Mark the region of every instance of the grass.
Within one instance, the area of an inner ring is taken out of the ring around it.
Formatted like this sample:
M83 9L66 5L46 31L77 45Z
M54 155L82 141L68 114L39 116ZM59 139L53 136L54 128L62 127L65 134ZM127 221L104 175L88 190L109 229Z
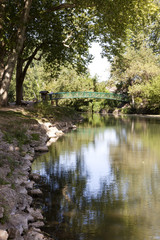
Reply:
M6 223L7 221L8 223L9 217L8 208L3 204L0 206L3 207L4 210L3 217L4 218L0 218L0 222L2 225Z
M29 110L32 115L38 117L36 118L40 118L44 117L47 118L51 118L55 121L64 121L69 119L71 120L77 117L75 109L74 109L70 107L57 106L53 106L49 103L40 103L36 105L35 108L33 108Z
M20 163L10 157L7 157L8 162L11 169L11 171L12 173L15 168L16 167L18 167Z
M8 182L7 181L0 177L0 185L6 185L10 183Z
M32 135L31 133L32 140L37 141L41 140L40 139L40 135L37 133L33 133Z
M30 141L27 135L26 134L27 130L24 128L18 126L14 126L14 128L11 124L10 126L10 130L9 132L7 131L3 131L3 140L9 143L9 144L13 143L14 140L17 140L18 144L19 147L23 146L22 145L30 143Z

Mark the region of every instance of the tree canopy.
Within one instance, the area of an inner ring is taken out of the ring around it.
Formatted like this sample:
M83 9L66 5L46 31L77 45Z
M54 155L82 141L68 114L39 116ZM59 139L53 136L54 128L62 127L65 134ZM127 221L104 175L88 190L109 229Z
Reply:
M136 25L136 27L141 27L148 17L148 15L153 14L157 8L153 0L124 0L114 1L108 0L102 1L96 0L78 1L73 0L68 2L64 1L34 0L12 1L2 0L0 3L0 48L1 52L0 61L0 104L2 105L6 103L8 90L12 76L18 57L21 57L22 51L26 60L29 57L28 52L32 55L36 54L37 48L41 49L49 63L52 63L54 59L62 60L67 58L72 59L72 62L77 65L81 63L79 66L84 66L88 55L89 41L98 38L104 50L104 54L109 56L113 55L117 55L122 48L127 35L127 29L128 29ZM24 52L24 47L26 51Z

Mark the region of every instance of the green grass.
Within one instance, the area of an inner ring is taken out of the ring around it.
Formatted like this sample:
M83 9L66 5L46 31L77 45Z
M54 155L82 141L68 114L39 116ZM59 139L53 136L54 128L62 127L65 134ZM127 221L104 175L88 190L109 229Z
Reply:
M40 135L37 133L33 133L32 135L31 133L32 139L32 140L37 141L41 140L40 139Z
M4 208L3 218L0 218L0 222L2 225L6 223L7 221L8 223L9 217L8 208L3 204L4 205L0 205Z
M7 181L0 177L0 185L6 185L10 183L8 182Z
M28 131L24 128L19 127L21 128L17 127L19 126L13 126L15 127L10 126L10 130L11 129L8 133L8 131L3 131L3 140L10 144L13 143L14 140L17 140L18 144L19 147L23 146L22 145L30 143L30 141L27 135L26 136L26 131Z

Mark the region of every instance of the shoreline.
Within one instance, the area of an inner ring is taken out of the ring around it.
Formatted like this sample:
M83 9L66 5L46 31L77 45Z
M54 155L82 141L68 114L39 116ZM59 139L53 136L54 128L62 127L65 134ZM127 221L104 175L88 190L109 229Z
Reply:
M27 125L26 135L30 141L20 147L15 139L11 144L4 139L6 136L2 126L2 121L5 125L6 117L1 117L1 113L0 116L1 124L0 127L0 173L0 240L5 240L9 239L18 240L53 240L49 236L41 231L40 227L44 226L43 217L43 212L39 209L34 209L32 205L33 203L33 199L43 194L40 190L34 187L41 175L31 173L31 166L37 154L42 154L48 151L48 147L60 137L64 135L68 131L76 128L75 122L78 122L82 119L63 121L52 123L46 119L37 120L32 122L33 119L30 120L31 124ZM26 125L25 120L22 119L22 125ZM30 138L34 135L34 139ZM12 131L12 128L7 130Z
M72 119L72 116L64 121L59 121L53 122L46 118L37 119L27 118L23 119L23 115L18 116L6 115L5 112L13 110L5 108L3 117L3 111L1 111L0 118L0 188L0 240L5 240L9 239L18 240L54 240L39 229L44 226L43 215L41 210L33 207L33 202L35 198L43 194L40 189L35 188L36 183L40 178L40 174L31 173L31 166L37 154L42 154L48 151L48 147L55 142L68 131L76 128L75 122L81 122L83 118ZM12 132L16 124L15 121L17 121L17 126L16 130L22 127L27 128L25 135L30 140L21 146L18 144L17 140L13 140L13 143L9 142L9 136L5 133L4 129L8 132ZM127 114L123 114L125 116L133 116L145 118L160 118L160 115ZM12 120L13 122L8 130L7 119L9 124ZM118 116L122 117L122 114L116 114Z

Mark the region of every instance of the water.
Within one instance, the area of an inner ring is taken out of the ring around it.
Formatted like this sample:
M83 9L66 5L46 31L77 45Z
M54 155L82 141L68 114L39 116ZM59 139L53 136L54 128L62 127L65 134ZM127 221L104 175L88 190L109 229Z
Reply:
M156 240L160 239L160 119L156 119L137 117L124 117L116 118L109 116L103 117L95 114L79 126L78 130L72 132L67 134L51 146L49 153L37 158L33 165L33 172L39 172L42 176L41 188L43 189L43 209L46 220L46 224L43 230L50 234L56 240Z

